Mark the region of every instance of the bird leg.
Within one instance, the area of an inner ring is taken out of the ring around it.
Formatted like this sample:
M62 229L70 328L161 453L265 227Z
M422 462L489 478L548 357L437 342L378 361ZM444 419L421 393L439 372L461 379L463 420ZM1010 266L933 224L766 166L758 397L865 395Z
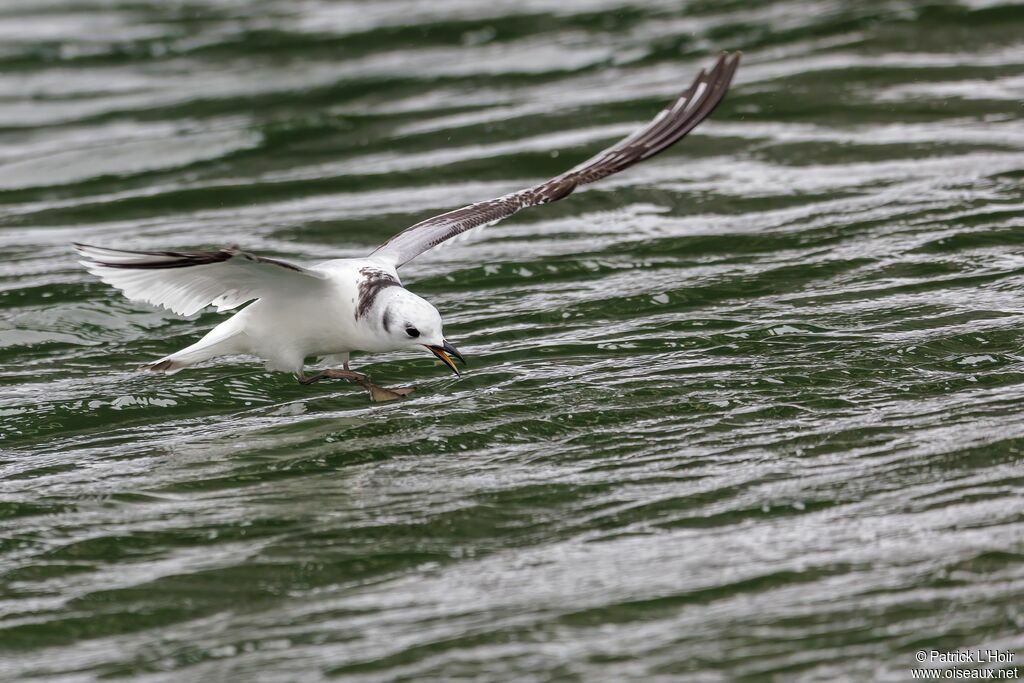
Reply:
M341 370L335 369L327 369L307 377L300 371L297 376L297 380L304 385L308 385L323 379L340 379L359 384L369 392L371 401L380 402L394 400L409 395L414 391L414 387L396 387L392 389L381 387L370 382L366 375L346 369Z

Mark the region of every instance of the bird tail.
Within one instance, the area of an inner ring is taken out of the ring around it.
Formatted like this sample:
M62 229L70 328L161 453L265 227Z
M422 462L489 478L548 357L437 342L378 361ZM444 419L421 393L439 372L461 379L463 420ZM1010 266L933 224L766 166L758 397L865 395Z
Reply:
M215 357L229 354L242 352L239 335L242 330L226 328L230 320L213 329L199 341L179 351L152 362L143 365L138 369L165 374L173 374L185 368Z

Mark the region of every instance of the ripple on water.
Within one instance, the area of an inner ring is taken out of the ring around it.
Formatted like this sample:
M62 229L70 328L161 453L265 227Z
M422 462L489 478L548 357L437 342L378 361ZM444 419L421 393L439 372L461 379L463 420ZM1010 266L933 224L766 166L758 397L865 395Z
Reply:
M361 680L902 680L917 649L1021 649L1021 391L1022 192L1022 13L1009 2L721 3L526 2L199 2L94 8L74 0L14 1L0 9L0 638L10 679L124 677L279 680L340 676ZM400 228L444 209L503 193L567 169L644 120L716 51L744 49L737 87L713 119L672 152L559 203L534 210L411 263L402 278L439 307L470 368L458 379L429 357L398 354L356 358L379 382L417 385L409 401L375 406L346 384L304 386L242 359L162 378L132 371L140 364L189 344L221 317L208 312L186 321L123 299L75 265L70 240L153 249L234 244L297 261L364 254Z

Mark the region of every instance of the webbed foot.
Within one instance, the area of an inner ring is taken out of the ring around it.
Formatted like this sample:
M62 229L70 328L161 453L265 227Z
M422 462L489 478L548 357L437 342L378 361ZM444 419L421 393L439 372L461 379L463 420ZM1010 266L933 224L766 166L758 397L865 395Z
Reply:
M359 384L369 392L371 401L376 402L382 402L394 400L407 396L414 392L414 387L403 387L387 388L376 385L369 381L367 376L350 370L326 369L308 377L302 374L297 375L297 380L304 385L308 385L323 379L340 379Z
M415 387L401 387L387 388L369 383L367 387L370 393L371 401L378 402L384 402L399 399L405 397L414 392Z

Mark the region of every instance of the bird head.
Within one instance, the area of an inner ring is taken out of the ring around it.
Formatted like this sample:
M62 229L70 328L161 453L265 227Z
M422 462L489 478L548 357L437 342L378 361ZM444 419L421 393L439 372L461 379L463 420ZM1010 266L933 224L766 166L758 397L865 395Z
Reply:
M420 350L425 349L438 358L456 374L460 374L452 358L456 358L465 365L465 360L461 353L444 338L442 318L436 308L424 299L401 287L394 287L387 290L388 295L380 308L381 312L380 325L382 331L395 350Z

